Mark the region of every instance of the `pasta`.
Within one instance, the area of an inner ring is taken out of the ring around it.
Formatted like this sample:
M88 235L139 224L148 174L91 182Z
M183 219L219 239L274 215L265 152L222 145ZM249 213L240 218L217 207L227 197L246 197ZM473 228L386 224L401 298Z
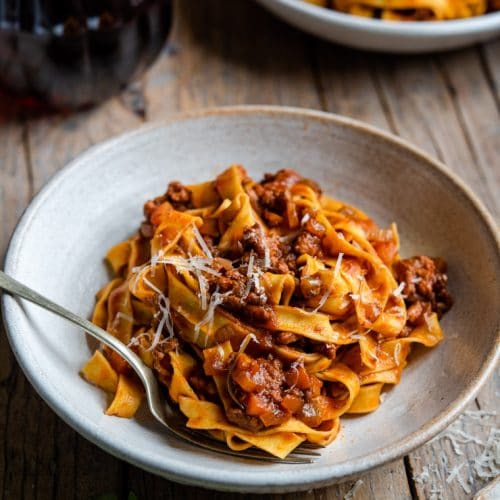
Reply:
M266 175L260 183L255 183L241 166L233 165L211 182L187 186L172 181L165 194L144 204L145 219L136 235L110 249L106 257L115 276L98 294L92 322L106 329L136 352L153 370L187 420L187 427L204 430L237 451L254 446L282 458L304 441L326 446L334 440L340 430L340 417L346 413L367 413L378 409L385 384L398 384L413 343L433 347L444 338L438 319L451 305L444 261L421 256L403 260L398 256L399 238L395 223L388 229L381 229L361 210L323 195L317 184L288 169ZM143 394L131 369L120 356L105 347L96 352L81 372L87 380L115 395L107 414L130 418L139 406Z
M465 18L482 15L490 11L498 10L500 6L497 0L304 0L307 2L316 5L363 17L376 18L395 21L438 21Z

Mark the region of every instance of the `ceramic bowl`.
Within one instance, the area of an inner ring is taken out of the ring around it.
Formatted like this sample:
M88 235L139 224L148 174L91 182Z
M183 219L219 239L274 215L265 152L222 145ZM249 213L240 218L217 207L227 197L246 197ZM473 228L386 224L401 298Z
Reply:
M326 193L361 207L385 227L395 220L400 230L403 257L421 254L444 257L448 261L450 286L456 303L442 322L446 339L435 349L416 348L400 384L388 392L382 407L370 415L342 419L342 433L317 462L303 466L254 462L206 452L170 437L145 409L133 420L105 416L106 395L86 382L77 374L91 353L87 338L75 327L49 313L23 301L4 296L2 302L5 325L16 357L34 387L61 418L91 441L116 456L172 480L216 489L249 492L278 492L307 489L337 482L399 457L433 437L463 410L493 369L497 350L500 256L492 220L469 190L439 163L400 140L352 120L320 112L272 107L239 107L207 111L179 117L139 129L89 149L51 179L27 209L12 238L5 264L5 272L78 314L89 317L94 304L94 293L109 279L102 259L108 247L134 233L142 218L142 202L164 192L167 182L175 179L190 183L211 179L231 163L242 163L254 178L283 167L293 168L318 181Z
M300 0L256 0L263 6L290 24L312 34L333 42L360 49L396 53L417 53L450 50L486 41L500 35L500 12L497 12L471 18L438 22L406 22L384 21L351 15L320 7Z

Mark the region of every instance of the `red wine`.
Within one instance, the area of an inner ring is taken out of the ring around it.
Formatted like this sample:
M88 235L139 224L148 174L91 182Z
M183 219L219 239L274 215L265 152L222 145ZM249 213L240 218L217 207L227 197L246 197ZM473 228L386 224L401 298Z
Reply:
M141 74L154 60L164 44L171 26L172 0L0 0L0 85L15 95L43 102L59 108L76 108L92 105L117 93L129 82Z

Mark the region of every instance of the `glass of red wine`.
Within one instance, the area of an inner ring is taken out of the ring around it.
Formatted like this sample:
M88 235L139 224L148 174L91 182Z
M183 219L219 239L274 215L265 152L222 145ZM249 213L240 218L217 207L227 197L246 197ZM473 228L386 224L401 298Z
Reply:
M51 107L72 109L92 106L118 93L130 82L138 77L156 58L165 42L171 26L172 14L172 0L0 0L0 87L27 104L42 103Z

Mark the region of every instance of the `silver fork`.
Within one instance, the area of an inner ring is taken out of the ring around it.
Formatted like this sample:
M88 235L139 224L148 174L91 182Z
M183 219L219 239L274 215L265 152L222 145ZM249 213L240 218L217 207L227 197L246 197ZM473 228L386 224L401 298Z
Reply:
M301 464L313 462L320 454L307 446L302 446L296 449L283 460L272 456L261 450L255 449L240 451L234 451L227 447L225 443L218 441L206 434L186 427L186 419L181 412L171 405L166 397L162 396L159 389L159 385L152 370L127 346L107 332L85 319L78 316L10 277L0 270L0 288L9 294L19 296L75 324L115 351L127 361L143 383L149 408L153 416L171 432L176 436L194 445L216 452L243 458L262 460L272 462Z

